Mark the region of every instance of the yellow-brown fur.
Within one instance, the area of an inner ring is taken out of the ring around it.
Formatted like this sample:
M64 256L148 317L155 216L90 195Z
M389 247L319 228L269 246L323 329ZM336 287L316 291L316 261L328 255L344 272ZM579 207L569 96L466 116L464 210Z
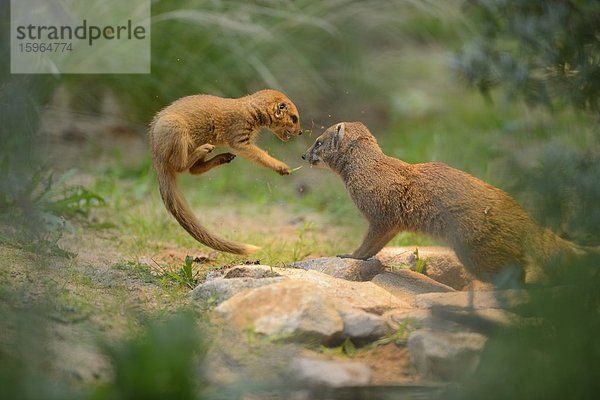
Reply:
M369 228L362 244L350 257L364 259L374 256L400 231L410 231L424 233L446 241L454 250L464 266L482 280L489 280L506 267L513 267L526 274L527 281L536 281L543 276L539 267L563 253L584 253L583 248L561 238L549 230L539 226L507 193L468 174L441 163L410 164L385 155L379 147L375 138L363 124L358 122L335 124L324 132L302 158L314 165L326 166L341 176L352 199L369 222Z
M263 90L241 98L230 99L207 95L196 95L181 98L157 113L150 126L149 135L154 167L157 173L161 196L167 209L190 235L200 242L214 249L237 254L248 254L258 248L254 246L232 242L211 234L198 222L190 209L177 185L176 175L185 171L198 175L220 165L231 162L237 154L260 165L267 167L282 175L289 175L289 167L284 163L270 156L253 143L261 128L268 128L283 141L287 141L291 135L301 135L298 110L295 105L281 92L274 90ZM233 153L223 153L207 159L208 154L217 146L228 146Z

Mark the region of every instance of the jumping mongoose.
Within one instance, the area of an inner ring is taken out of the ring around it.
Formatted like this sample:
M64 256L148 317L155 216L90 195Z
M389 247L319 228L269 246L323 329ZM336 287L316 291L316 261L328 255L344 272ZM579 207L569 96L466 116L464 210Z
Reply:
M157 173L161 197L167 209L187 232L198 241L216 250L238 254L248 254L259 248L255 246L232 242L209 233L197 220L189 207L177 185L176 175L187 170L194 175L202 174L213 168L232 161L237 154L249 160L273 170L282 175L287 175L290 171L286 164L272 157L254 144L256 138L262 127L267 128L283 141L287 141L292 135L301 135L298 110L292 101L281 92L274 90L262 90L253 94L239 98L223 98L210 95L193 95L179 99L157 113L150 125L149 133L153 164ZM209 159L205 158L217 146L228 146L234 153L222 153Z
M519 271L519 278L531 283L545 278L540 267L564 252L578 254L585 252L584 248L559 237L549 230L539 226L507 193L464 172L438 162L411 164L385 155L368 129L361 122L343 122L329 127L301 157L312 165L327 167L340 175L353 201L369 222L368 231L360 247L347 257L367 259L375 255L400 231L409 231L427 234L444 241L449 244L465 267L479 279L489 281L505 267L512 267Z

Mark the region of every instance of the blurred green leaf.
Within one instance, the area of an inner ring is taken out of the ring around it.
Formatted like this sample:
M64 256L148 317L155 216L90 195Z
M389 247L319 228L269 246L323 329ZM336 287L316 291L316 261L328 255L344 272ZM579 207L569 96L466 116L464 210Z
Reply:
M111 383L99 389L93 398L97 400L127 400L134 399L145 400L174 399L189 400L202 398L201 392L205 384L197 364L198 357L202 356L206 348L194 317L192 313L181 313L162 321L152 321L147 324L141 334L134 338L115 345L104 346L106 353L114 365L114 377Z
M541 104L551 108L567 104L596 113L600 111L600 45L597 28L600 24L600 3L595 0L574 0L570 1L556 0L473 0L465 2L465 9L472 21L475 34L457 55L454 61L454 68L467 83L480 89L486 95L493 86L502 85L515 95L523 98L530 104Z

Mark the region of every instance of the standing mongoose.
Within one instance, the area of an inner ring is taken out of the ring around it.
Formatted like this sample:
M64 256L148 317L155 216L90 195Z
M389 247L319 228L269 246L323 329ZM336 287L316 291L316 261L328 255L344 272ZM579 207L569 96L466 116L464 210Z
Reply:
M288 175L290 171L286 164L272 157L253 143L262 127L267 128L283 141L287 141L292 135L301 135L298 110L292 101L281 92L274 90L262 90L253 94L239 98L224 98L208 95L193 95L179 99L157 113L150 125L149 133L153 164L157 174L161 196L167 209L187 232L198 241L216 250L238 254L249 254L259 247L229 241L211 234L196 219L177 185L176 175L187 170L193 175L200 175L215 167L232 161L237 154L260 165L270 168L282 175ZM225 153L206 159L216 146L228 146L235 154Z
M585 249L559 237L549 230L539 226L507 193L464 172L437 162L412 164L384 155L375 138L361 122L341 122L327 129L301 157L312 165L327 167L340 175L353 201L369 222L368 232L361 245L348 258L367 259L375 255L400 231L409 231L427 234L447 242L467 269L481 280L490 281L495 275L506 267L516 268L520 278L532 283L545 277L540 267L563 253L583 254Z

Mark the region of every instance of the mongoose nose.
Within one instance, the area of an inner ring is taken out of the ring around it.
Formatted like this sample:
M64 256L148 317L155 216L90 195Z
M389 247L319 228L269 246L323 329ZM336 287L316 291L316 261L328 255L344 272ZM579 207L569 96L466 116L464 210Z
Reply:
M302 135L303 133L302 129L301 131L300 129L298 135Z

